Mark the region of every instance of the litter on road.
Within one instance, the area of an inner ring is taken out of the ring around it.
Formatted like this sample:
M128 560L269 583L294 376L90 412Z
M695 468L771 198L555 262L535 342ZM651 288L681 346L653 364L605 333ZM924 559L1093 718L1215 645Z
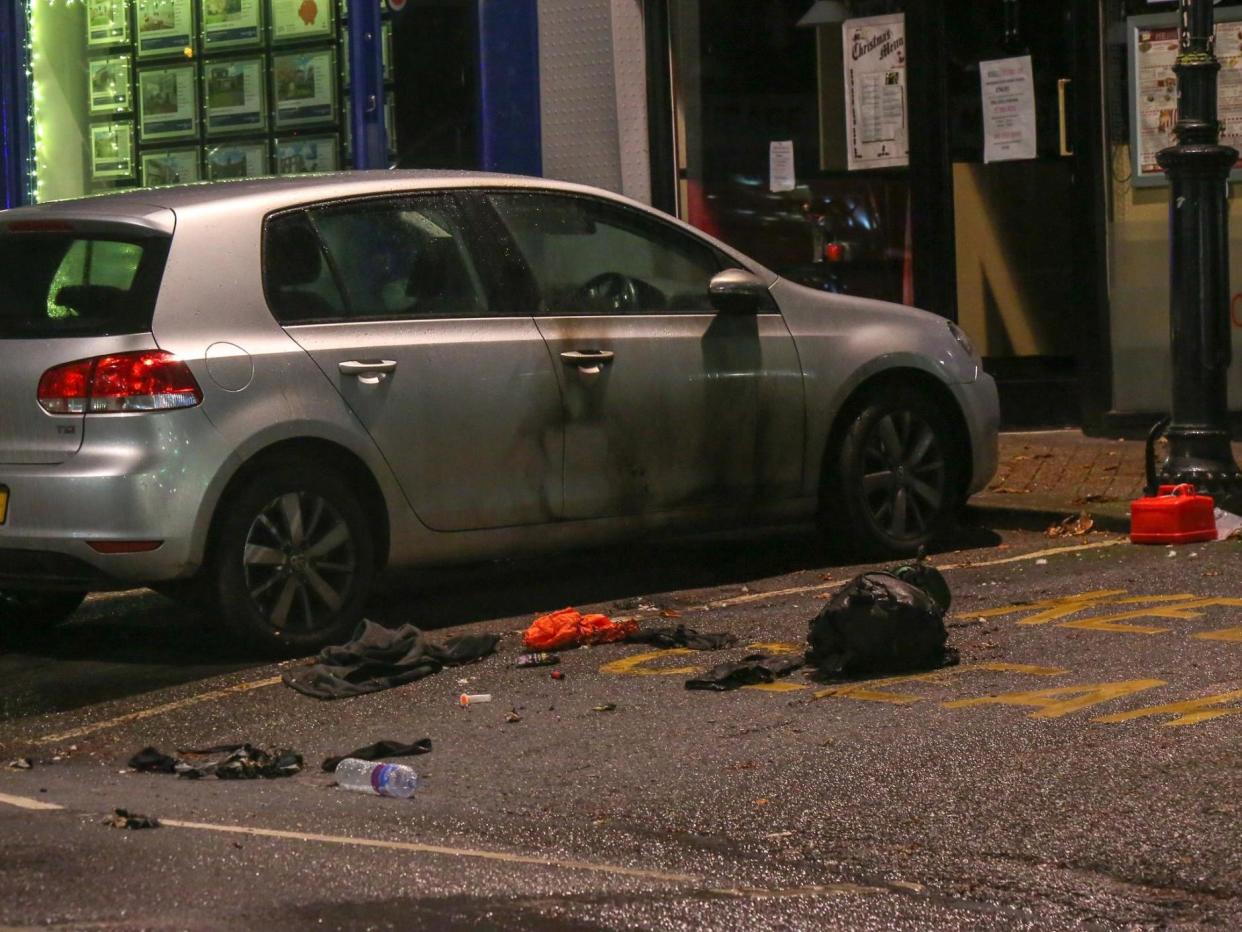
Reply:
M741 661L721 664L685 683L685 689L692 690L728 691L748 685L768 684L804 666L803 658L793 655L782 655L772 656L760 653L745 656Z
M493 700L491 694L470 694L464 693L459 696L459 704L464 707L474 704L490 703Z
M682 624L674 626L664 626L641 629L626 637L626 643L642 643L661 648L672 648L679 647L702 651L720 650L737 644L737 636L726 633L703 633Z
M229 744L206 748L179 750L180 758L164 754L154 747L146 747L131 757L129 767L137 772L156 773L174 773L183 778L194 779L212 776L222 779L267 779L291 776L303 769L303 757L298 753L288 749L267 749L246 744ZM188 758L202 758L224 754L217 759L200 762Z
M336 766L335 773L337 784L344 789L395 798L410 798L417 788L418 780L416 772L410 767L400 764L376 763L347 757Z
M388 758L418 755L432 752L432 740L428 737L408 744L392 740L382 740L341 755L327 757L321 764L323 771L332 772L341 761L348 758L370 761Z
M322 649L314 666L282 676L285 684L306 695L322 699L334 699L362 695L406 684L441 671L444 667L461 665L481 659L493 653L500 639L499 635L465 635L447 639L442 645L429 642L421 630L409 623L391 630L364 618L350 643Z
M567 608L538 617L524 632L523 638L526 649L536 651L550 651L592 644L615 642L623 640L638 630L637 623L631 620L617 622L602 614L582 614L575 609Z
M158 828L162 825L157 818L130 812L123 808L115 808L113 813L103 820L103 824L114 828L129 829L137 829Z

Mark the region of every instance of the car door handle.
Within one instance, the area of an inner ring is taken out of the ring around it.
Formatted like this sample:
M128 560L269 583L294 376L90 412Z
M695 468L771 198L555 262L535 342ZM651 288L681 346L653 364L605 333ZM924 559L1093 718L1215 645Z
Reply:
M615 354L611 351L603 350L592 350L580 351L576 350L563 352L559 355L566 364L581 366L597 366L610 363L613 359Z
M395 360L384 360L355 360L343 361L338 364L338 370L343 375L357 378L360 383L371 385L377 384L385 380L389 374L395 371L397 364Z

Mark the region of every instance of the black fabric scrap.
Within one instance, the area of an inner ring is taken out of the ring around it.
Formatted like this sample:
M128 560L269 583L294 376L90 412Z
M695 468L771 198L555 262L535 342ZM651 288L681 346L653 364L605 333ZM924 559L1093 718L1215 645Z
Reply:
M726 633L703 633L682 624L674 626L664 626L641 629L624 639L628 642L649 644L661 648L670 648L679 647L702 651L720 650L734 645L737 641L737 636Z
M804 660L796 655L785 655L771 656L759 653L749 655L738 662L720 664L705 673L685 683L685 689L724 691L736 689L748 685L773 683L777 678L785 676L803 666Z
M344 698L366 694L406 684L438 672L446 666L460 665L486 657L495 651L500 635L468 635L450 638L442 644L429 643L420 629L409 624L391 630L368 620L363 620L349 643L322 649L314 666L282 676L286 685L306 695L322 699Z
M349 758L371 761L395 757L410 756L428 753L432 750L431 738L425 738L413 743L407 744L391 740L382 740L342 755L328 757L322 763L322 770L331 773L342 760Z
M117 808L102 823L114 828L133 829L160 828L161 824L157 818L130 812L122 808Z
M145 748L129 760L129 767L142 772L175 773L184 778L195 779L212 776L222 779L235 779L280 778L299 773L303 767L303 757L290 749L267 749L245 744L232 744L200 749L184 750L179 753L191 755L224 754L222 758L201 763L173 757L163 754L153 747Z

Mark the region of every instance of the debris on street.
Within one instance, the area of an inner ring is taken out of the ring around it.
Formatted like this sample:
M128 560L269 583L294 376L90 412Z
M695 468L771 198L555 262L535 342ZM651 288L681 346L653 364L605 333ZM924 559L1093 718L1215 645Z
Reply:
M223 745L198 749L183 749L178 753L186 756L179 758L164 754L154 747L147 747L135 754L129 761L130 768L138 772L161 773L175 773L181 778L196 779L213 776L219 779L269 779L291 776L303 770L303 759L300 753L287 749L266 749L245 743ZM223 754L219 759L198 762L190 758L205 758Z
M464 707L474 704L480 704L492 702L492 694L470 694L464 693L459 696L459 704Z
M945 609L925 590L889 572L871 572L857 576L830 600L810 623L806 660L823 674L892 672L897 673L949 665L957 662L957 652L946 647L947 633L944 624Z
M804 665L804 658L794 655L781 655L773 656L761 653L745 656L741 661L721 664L685 683L685 689L692 690L728 691L748 685L772 683L778 678L788 675Z
M522 721L522 717L515 709L511 709L506 715L506 722L510 724L520 723Z
M555 669L550 672L550 678L554 680L560 681L565 679L565 673L559 669Z
M33 768L33 760L28 757L24 757L11 760L7 763L7 768L11 770L29 770Z
M1136 499L1130 503L1131 526L1130 541L1139 544L1180 544L1219 539L1214 519L1215 505L1212 497L1199 494L1193 484L1183 483L1176 485L1163 485L1158 487L1157 494Z
M306 695L322 699L333 699L357 696L406 684L439 672L446 666L457 666L475 661L494 653L500 635L484 634L451 637L442 644L429 643L421 630L409 623L391 630L364 618L349 644L322 649L314 666L282 676L285 684Z
M639 629L625 638L627 643L644 643L660 648L670 648L679 647L702 651L725 649L737 643L737 636L726 633L703 633L682 624L674 626L663 626Z
M113 813L104 819L102 824L115 828L135 830L139 829L158 828L162 826L157 818L130 812L123 808L115 808Z
M417 788L418 780L416 772L410 767L400 764L376 763L347 757L339 763L335 770L337 785L348 790L395 798L410 798Z
M515 665L518 667L533 667L553 665L559 661L559 657L556 653L546 652L535 652L520 655L517 659Z
M1217 540L1236 539L1242 536L1242 517L1218 507L1214 511L1214 518L1217 534Z
M569 607L537 618L526 630L523 637L525 647L529 650L550 651L591 644L608 643L623 640L638 630L637 624L634 620L615 621L603 614L590 614L584 615Z
M388 739L379 741L344 754L327 757L322 763L322 771L332 772L342 760L349 758L371 761L388 758L418 755L432 752L432 740L428 737L408 744Z
M1069 516L1049 526L1045 532L1046 537L1055 538L1073 536L1081 536L1090 532L1094 526L1094 520L1083 510L1078 516Z
M592 707L592 711L597 712L611 712L616 710L617 706L613 703L606 703Z

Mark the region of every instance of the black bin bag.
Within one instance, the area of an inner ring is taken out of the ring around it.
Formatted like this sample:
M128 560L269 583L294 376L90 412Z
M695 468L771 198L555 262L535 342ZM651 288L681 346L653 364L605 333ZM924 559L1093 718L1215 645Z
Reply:
M947 633L944 622L946 596L935 598L924 589L889 572L871 572L857 576L831 599L811 622L808 637L807 662L826 674L901 673L935 668L958 662L956 652L946 647Z

